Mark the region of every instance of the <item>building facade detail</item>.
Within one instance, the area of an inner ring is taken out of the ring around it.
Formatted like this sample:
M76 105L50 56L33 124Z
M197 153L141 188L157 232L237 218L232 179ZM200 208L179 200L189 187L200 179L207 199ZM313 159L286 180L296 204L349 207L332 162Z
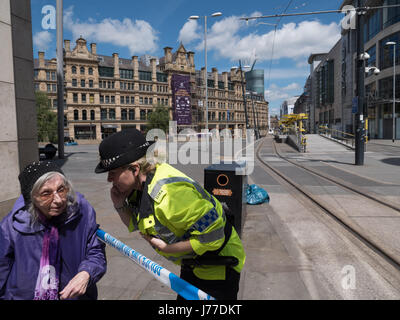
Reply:
M75 47L71 49L70 40L64 40L65 56L64 78L65 88L64 108L65 136L84 142L98 142L114 132L133 127L142 131L146 130L146 120L157 105L168 106L171 120L173 107L171 81L173 73L190 76L192 119L192 125L179 127L178 130L187 127L199 131L205 127L205 69L195 70L194 52L186 51L182 43L174 53L171 47L164 47L164 56L158 59L147 55L141 58L134 56L130 59L120 58L117 52L110 56L98 54L96 44L91 42L89 51L85 38L77 38ZM240 70L233 68L228 72L219 73L215 67L207 73L209 129L242 129L246 128L241 81ZM44 52L39 52L35 64L34 72L35 90L47 92L50 106L57 112L56 71L56 59L46 60ZM253 127L255 115L260 129L267 131L268 105L263 94L251 95L255 110L254 117L247 102L250 127Z

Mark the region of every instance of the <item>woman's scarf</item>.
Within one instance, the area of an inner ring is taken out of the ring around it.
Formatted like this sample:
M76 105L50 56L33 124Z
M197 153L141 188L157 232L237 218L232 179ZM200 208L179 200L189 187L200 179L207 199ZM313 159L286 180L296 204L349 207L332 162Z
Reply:
M49 221L46 218L39 214L39 220L45 227L43 240L42 253L40 261L40 266L35 289L34 300L58 300L60 268L59 232L56 226Z

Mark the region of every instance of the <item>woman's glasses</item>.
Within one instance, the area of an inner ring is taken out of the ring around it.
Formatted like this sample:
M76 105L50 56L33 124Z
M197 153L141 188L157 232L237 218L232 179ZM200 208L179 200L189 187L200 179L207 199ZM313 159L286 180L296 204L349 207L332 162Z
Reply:
M68 188L64 186L60 186L56 191L45 190L39 194L39 199L44 202L46 203L50 203L54 200L54 196L56 193L58 194L60 198L65 199L69 190Z

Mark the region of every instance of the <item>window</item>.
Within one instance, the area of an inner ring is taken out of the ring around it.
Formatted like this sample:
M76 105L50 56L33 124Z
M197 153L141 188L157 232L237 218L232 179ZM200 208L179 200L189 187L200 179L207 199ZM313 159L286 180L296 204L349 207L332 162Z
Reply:
M101 109L101 120L106 120L107 118L107 109Z
M82 120L87 120L87 111L86 110L82 110Z
M389 8L383 8L382 17L383 15L382 21L383 19L383 28L386 28L400 21L400 7L393 7ZM398 4L398 0L386 0L383 2L383 6L397 5Z
M102 95L100 95L100 103L104 103L104 96Z
M120 69L120 78L125 79L133 79L133 70L125 69Z
M99 67L99 76L102 77L114 77L114 68L112 67Z
M77 109L75 109L74 112L74 120L79 120L79 113Z
M96 111L92 110L90 112L90 120L95 120L95 112Z
M122 96L120 98L121 103L120 101L121 104L125 104L125 98L126 97Z
M111 96L111 103L114 104L115 102L115 96Z
M52 91L55 92L57 91L57 88L56 84L52 84Z
M85 85L85 81L83 78L81 81L81 87L83 87L84 89Z
M93 88L93 80L89 80L89 88Z
M393 45L384 45L388 42L392 41L396 42L396 65L398 65L400 61L399 55L400 53L400 48L399 43L400 37L400 33L395 33L390 36L385 38L381 40L379 44L380 50L380 59L379 68L382 70L393 66Z
M127 120L127 109L121 109L121 120Z
M71 70L72 74L76 74L77 73L77 69L76 66L72 66Z
M140 120L146 120L146 111L144 110L140 110Z
M135 110L133 109L129 109L129 120L135 120Z
M77 87L77 79L72 79L72 85L73 87Z
M109 119L114 120L115 120L116 116L115 115L115 109L109 109Z
M82 103L86 103L86 94L82 93L84 94L81 94L81 99Z
M133 96L131 96L131 104L132 104L136 103L133 101L135 101L135 97Z
M83 75L85 74L85 68L84 67L80 67L80 74Z
M151 77L151 72L145 71L139 71L139 79L142 80L150 81L152 80Z
M108 104L110 103L109 96L105 96L105 103Z
M93 75L93 68L91 67L89 67L88 72L89 75Z
M167 82L167 74L157 72L157 81L160 82Z
M78 94L77 93L73 93L73 101L74 103L78 103Z

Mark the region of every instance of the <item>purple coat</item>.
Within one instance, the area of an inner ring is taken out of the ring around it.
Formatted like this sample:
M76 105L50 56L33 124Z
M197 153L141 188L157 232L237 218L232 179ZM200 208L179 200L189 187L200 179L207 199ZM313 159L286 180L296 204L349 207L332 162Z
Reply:
M25 210L23 197L19 196L12 210L0 223L0 299L16 299L33 300L34 292L39 269L44 231L44 226L37 222L32 225L30 213ZM96 214L93 208L81 193L76 193L77 204L74 208L75 213L65 220L58 228L61 254L60 291L64 288L73 277L80 271L88 271L90 278L86 293L77 299L97 299L97 289L96 284L105 273L106 269L105 244L98 240L96 233L98 226L96 222Z

